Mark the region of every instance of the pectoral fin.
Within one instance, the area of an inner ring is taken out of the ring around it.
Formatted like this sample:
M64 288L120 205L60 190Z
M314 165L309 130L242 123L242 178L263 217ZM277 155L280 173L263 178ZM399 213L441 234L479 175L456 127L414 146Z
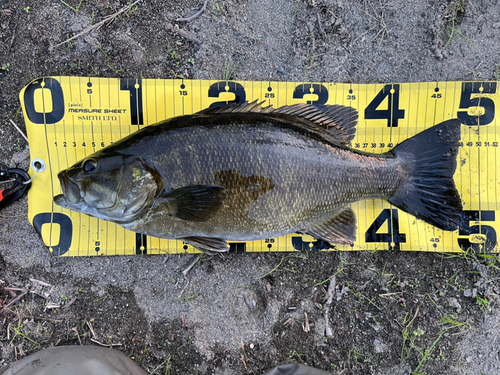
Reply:
M227 242L224 240L219 238L199 237L187 237L180 239L183 241L191 245L201 251L211 253L227 252L229 250Z
M305 230L306 233L318 239L321 239L331 243L347 245L353 243L356 239L356 219L355 214L351 208L347 208L333 218L314 228Z
M159 204L164 204L170 216L174 216L180 219L199 222L206 221L211 217L221 208L225 195L225 190L222 186L199 185L192 185L177 189L160 199Z

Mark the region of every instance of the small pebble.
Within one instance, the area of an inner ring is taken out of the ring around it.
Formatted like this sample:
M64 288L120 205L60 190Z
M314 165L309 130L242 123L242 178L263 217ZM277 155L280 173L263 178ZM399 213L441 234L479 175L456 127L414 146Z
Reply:
M456 308L456 310L457 312L461 310L461 306L456 298L448 298L447 301L450 306Z

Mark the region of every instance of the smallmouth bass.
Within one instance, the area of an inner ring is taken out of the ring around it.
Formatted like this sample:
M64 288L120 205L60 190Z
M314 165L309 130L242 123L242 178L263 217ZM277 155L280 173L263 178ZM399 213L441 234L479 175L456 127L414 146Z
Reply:
M304 104L274 108L246 102L203 110L195 114L176 117L146 127L91 155L58 174L63 193L54 198L56 204L69 209L114 222L127 229L156 237L182 240L203 251L215 252L228 250L227 241L253 241L299 232L336 244L350 244L356 239L356 217L349 204L365 199L378 198L386 199L399 208L443 230L457 230L462 209L461 199L453 181L461 129L460 120L452 119L425 130L383 154L372 154L358 151L347 147L355 134L358 115L353 108L336 105L318 107Z

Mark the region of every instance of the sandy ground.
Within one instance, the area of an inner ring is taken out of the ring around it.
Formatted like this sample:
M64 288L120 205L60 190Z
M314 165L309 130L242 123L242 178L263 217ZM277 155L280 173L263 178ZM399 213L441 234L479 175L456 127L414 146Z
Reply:
M181 272L195 259L191 255L96 258L59 258L51 256L27 220L27 199L22 199L0 213L0 366L42 348L58 345L115 345L149 372L179 374L260 374L275 365L290 362L304 363L338 374L499 374L499 265L497 257L384 252L285 254L229 254L203 259L185 278ZM121 77L222 79L229 63L231 78L241 80L316 81L368 83L461 80L498 80L500 61L500 5L499 1L389 0L314 0L210 1L204 13L190 22L176 22L177 17L193 15L202 4L196 1L143 1L107 25L57 48L53 47L127 5L129 1L79 0L58 1L0 0L0 165L28 167L27 144L9 122L10 118L25 129L17 94L33 78L54 75ZM332 275L335 279L332 305L325 303ZM326 338L326 315L334 334ZM6 311L2 308L20 296Z

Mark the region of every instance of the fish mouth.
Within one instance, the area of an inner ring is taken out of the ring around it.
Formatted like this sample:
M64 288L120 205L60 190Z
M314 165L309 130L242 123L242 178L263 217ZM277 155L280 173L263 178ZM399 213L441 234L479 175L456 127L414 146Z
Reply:
M79 204L82 200L80 192L80 188L70 179L64 171L58 174L59 179L63 193L54 197L54 201L56 204L65 208L70 208L75 206Z

